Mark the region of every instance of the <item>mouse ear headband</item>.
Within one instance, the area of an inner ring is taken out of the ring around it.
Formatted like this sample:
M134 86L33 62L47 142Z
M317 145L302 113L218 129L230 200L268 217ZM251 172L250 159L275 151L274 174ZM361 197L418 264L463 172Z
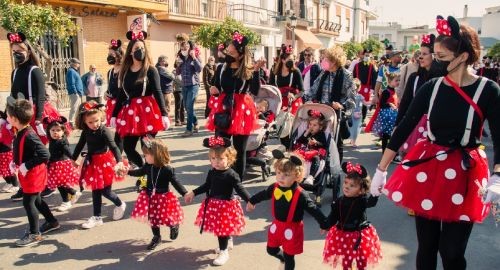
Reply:
M26 36L22 33L20 32L16 32L18 33L9 33L7 34L7 38L11 44L14 43L21 43L25 41L26 40Z
M122 45L122 44L121 40L117 39L119 40L112 39L110 42L110 46L109 48L114 50L118 50Z
M274 158L280 160L285 158L290 160L291 162L297 166L302 166L303 164L303 163L302 159L295 155L287 153L285 153L279 150L276 149L272 151L272 154Z
M50 116L43 118L42 123L46 125L49 125L56 122L62 125L65 125L63 124L67 123L67 119L63 116L58 116L56 117Z
M20 100L24 100L25 98L24 93L23 95L20 91L17 96L17 99L11 96L8 96L6 101L8 106L14 107L17 101Z
M450 16L448 16L446 20L445 18L440 15L439 14L436 18L436 31L437 31L439 35L450 36L458 40L460 40L460 27L458 22L454 17Z
M214 137L205 138L203 142L203 146L207 148L219 148L221 147L226 148L231 146L231 141L228 139L224 137L216 136L212 136Z
M354 164L350 162L346 162L342 163L341 167L344 173L348 174L352 174L354 173L358 174L361 178L366 178L368 174L366 168L359 164L358 163Z
M137 32L137 33L132 31L128 31L126 34L127 39L131 41L139 40L143 41L148 38L146 37L148 36L147 32L143 31Z

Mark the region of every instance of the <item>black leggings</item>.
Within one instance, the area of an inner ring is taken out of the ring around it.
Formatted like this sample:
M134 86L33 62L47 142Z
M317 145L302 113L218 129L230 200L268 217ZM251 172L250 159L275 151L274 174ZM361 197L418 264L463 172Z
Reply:
M29 224L29 229L31 234L39 234L39 213L41 213L44 217L47 222L52 223L57 222L57 219L54 217L45 201L41 198L40 193L33 193L29 194L25 193L23 195L23 205L25 209L28 218Z
M124 137L123 138L123 142L124 152L126 153L128 160L136 165L136 166L141 167L145 164L144 163L142 156L136 150L137 143L139 142L140 138L139 136L126 136Z
M295 264L294 255L289 255L285 253L278 247L269 247L268 245L267 250L268 254L279 259L281 262L285 264L285 270L292 270L295 268Z
M15 187L19 187L19 183L16 175L12 175L14 176L10 176L4 177L4 178L7 184L11 184L12 185Z
M123 140L118 133L115 133L114 140L120 151L120 153L123 153L124 149Z
M365 120L367 115L368 109L368 107L367 106L363 104L362 107L362 124Z
M228 244L230 237L228 236L218 236L219 249L222 251L222 250L226 250L228 248Z
M244 173L245 175L246 163L246 149L247 143L249 136L247 135L233 135L233 136L222 131L217 131L216 129L216 136L227 137L225 138L231 139L232 136L232 138L233 146L237 152L237 156L235 164L233 165L234 169L238 174L240 176L240 180L243 181Z
M111 190L112 186L108 186L103 189L97 189L92 191L93 205L93 212L94 216L101 216L102 196L103 196L114 203L114 205L118 207L122 205L122 202L116 194Z
M72 188L68 187L64 187L60 186L62 187L58 187L58 190L62 198L63 202L68 202L69 200L69 198L68 194L74 195L76 194L76 190Z
M160 228L161 227L153 226L151 228L154 236L161 236L160 232Z
M415 219L418 243L417 260L416 258L417 270L434 270L437 266L437 253L440 253L444 270L459 270L466 269L466 260L464 256L470 234L474 223L466 222L443 222L435 220L431 220L423 217L416 216Z
M382 153L384 153L386 148L387 148L388 143L391 137L391 136L387 134L383 134L381 138L382 144Z

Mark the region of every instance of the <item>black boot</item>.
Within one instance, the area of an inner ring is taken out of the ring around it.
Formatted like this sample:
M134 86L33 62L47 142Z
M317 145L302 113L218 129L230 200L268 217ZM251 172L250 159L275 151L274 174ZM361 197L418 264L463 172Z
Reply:
M13 195L10 197L12 201L21 201L23 198L23 191L21 187L17 192L17 193Z
M148 250L154 250L161 242L161 236L159 235L154 235L150 243L147 247Z
M178 236L179 232L179 225L174 226L170 227L170 238L171 240L175 240Z

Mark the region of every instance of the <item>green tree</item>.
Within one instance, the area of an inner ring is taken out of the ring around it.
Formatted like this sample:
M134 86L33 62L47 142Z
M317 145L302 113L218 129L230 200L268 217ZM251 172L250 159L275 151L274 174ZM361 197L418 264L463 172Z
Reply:
M497 42L489 49L487 55L491 57L498 58L500 58L500 42Z
M193 28L193 35L196 42L202 46L208 48L213 48L217 47L217 45L226 41L230 38L232 33L237 30L249 39L249 45L255 45L260 44L260 35L246 27L240 22L230 17L226 17L223 22L215 23L207 23Z
M359 51L361 51L363 48L361 44L359 43L350 41L343 44L342 43L342 47L348 59L352 59L356 57Z
M379 55L383 50L384 49L382 45L383 43L376 39L370 37L366 40L362 42L363 49L364 48L368 50L371 50L373 55Z

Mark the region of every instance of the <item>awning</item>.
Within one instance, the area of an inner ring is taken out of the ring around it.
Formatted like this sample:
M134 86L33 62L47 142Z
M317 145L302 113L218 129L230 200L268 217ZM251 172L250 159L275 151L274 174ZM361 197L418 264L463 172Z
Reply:
M319 49L323 47L323 45L321 41L311 32L309 30L295 29L295 33L297 36L302 42L305 47L311 47L314 49Z

